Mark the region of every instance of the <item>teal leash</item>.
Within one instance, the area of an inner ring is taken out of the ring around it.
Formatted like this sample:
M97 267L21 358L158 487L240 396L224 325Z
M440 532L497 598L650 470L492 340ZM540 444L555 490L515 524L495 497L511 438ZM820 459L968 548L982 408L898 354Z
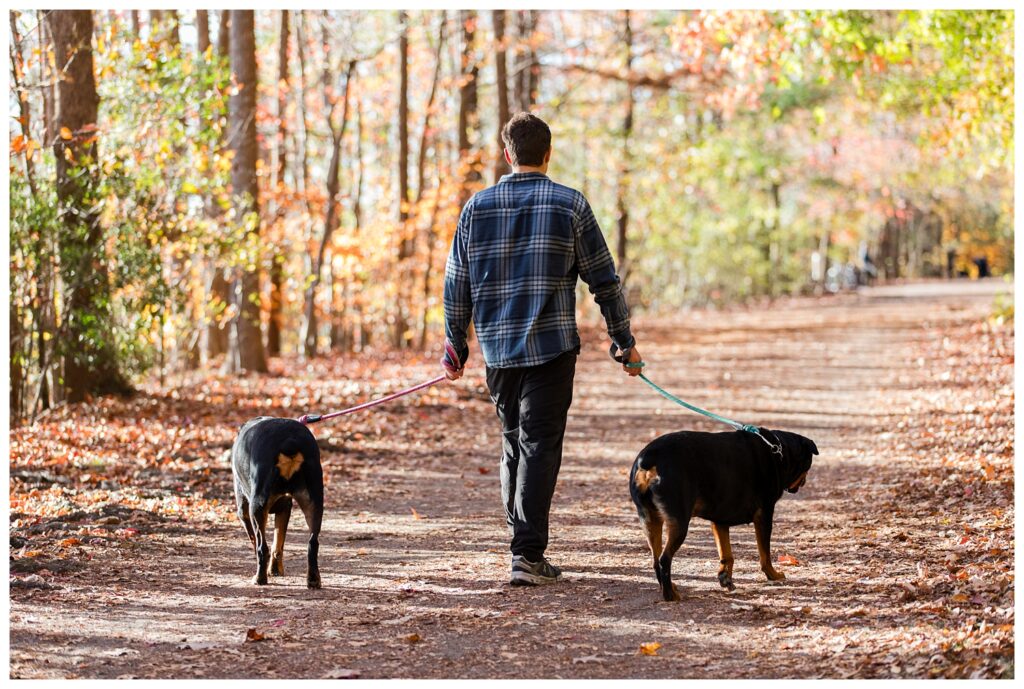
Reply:
M764 441L775 455L783 456L781 443L775 444L767 439L756 426L739 422L716 414L693 405L670 393L650 380L644 373L640 373L638 377L645 383L662 396L671 401L687 409L724 424L728 425L736 430L747 432L756 435ZM614 356L615 348L613 344L612 358L621 363L627 368L634 369L641 369L645 366L644 362L625 362L627 351L620 357Z

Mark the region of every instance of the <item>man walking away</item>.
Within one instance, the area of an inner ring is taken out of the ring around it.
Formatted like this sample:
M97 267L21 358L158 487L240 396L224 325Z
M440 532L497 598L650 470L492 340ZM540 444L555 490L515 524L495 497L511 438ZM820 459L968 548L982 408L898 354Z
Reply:
M505 514L511 537L511 585L542 585L559 581L562 571L545 560L550 506L560 466L567 415L571 403L576 359L581 347L575 319L575 287L579 276L588 284L606 322L608 334L631 363L641 361L630 328L628 311L611 255L590 206L581 192L551 181L546 174L552 151L550 129L543 120L525 111L514 115L503 129L504 154L513 171L494 185L474 195L462 210L446 266L444 297L446 336L460 360L454 362L446 353L445 368L448 378L458 380L468 355L467 330L472 318L486 365L486 380L503 432L500 479ZM623 367L632 376L640 371Z

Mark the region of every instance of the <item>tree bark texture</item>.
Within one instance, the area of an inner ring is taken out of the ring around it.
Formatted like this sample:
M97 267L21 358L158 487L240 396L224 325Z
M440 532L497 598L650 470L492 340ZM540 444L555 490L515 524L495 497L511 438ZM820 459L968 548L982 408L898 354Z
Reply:
M253 10L232 10L230 18L230 64L237 85L229 101L229 119L230 147L234 154L232 161L231 178L237 221L242 222L252 218L255 226L250 232L259 237L259 194L257 172L258 150L256 132L257 71L255 49L254 14ZM266 372L267 366L261 331L259 296L260 289L258 267L243 267L233 290L237 314L234 320L235 345L237 349L237 358L230 353L226 365L227 369Z
M118 369L115 346L111 340L110 287L103 254L102 229L100 225L95 164L97 152L97 114L99 102L93 69L92 42L92 13L88 10L53 10L46 15L60 72L54 124L58 133L54 145L56 164L58 210L62 225L59 245L62 278L68 293L64 321L64 383L68 402L80 402L95 394L126 392L129 388Z

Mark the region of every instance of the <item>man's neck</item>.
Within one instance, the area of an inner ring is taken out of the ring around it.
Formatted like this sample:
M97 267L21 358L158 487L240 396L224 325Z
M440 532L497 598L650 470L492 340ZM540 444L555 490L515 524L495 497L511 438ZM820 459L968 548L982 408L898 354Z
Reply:
M535 172L545 174L547 170L547 166L524 166L516 166L512 168L513 174L526 173L531 173Z

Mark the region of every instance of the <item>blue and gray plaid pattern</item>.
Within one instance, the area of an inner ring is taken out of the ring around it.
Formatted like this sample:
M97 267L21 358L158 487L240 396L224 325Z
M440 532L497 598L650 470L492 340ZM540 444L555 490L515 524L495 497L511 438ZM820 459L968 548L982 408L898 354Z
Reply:
M628 310L607 244L586 198L576 190L555 183L540 172L503 175L498 184L473 195L461 213L446 266L444 301L446 336L465 361L467 330L472 318L487 367L500 368L540 365L580 345L575 316L575 286L581 276L598 302L612 340L622 349L633 347Z

